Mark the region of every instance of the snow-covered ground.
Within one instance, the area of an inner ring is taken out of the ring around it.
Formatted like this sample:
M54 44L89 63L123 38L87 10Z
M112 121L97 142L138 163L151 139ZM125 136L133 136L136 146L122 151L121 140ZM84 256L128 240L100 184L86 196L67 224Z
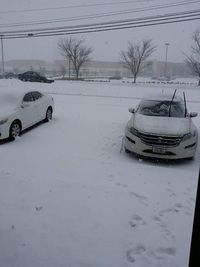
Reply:
M132 155L120 153L121 144L125 125L129 118L128 108L135 106L143 95L152 92L171 92L175 89L173 85L137 85L117 83L76 82L58 81L52 84L26 83L15 80L0 80L0 88L6 88L15 90L16 87L38 89L54 96L55 106L54 118L51 123L41 124L26 132L14 142L8 142L0 144L0 267L126 267L130 266L141 267L187 267L188 261L200 157L199 148L194 161L188 160L174 162L160 162L156 160L140 159ZM188 102L188 110L200 112L200 90L197 86L176 85L180 94L184 89ZM196 117L193 122L200 128L200 117Z

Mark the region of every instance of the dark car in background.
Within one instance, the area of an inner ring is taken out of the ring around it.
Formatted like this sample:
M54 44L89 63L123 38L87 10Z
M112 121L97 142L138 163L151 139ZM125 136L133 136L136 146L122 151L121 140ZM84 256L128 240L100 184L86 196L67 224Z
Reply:
M42 76L36 72L32 71L28 71L20 74L18 74L18 79L22 80L23 81L37 82L50 83L54 82L54 80L50 79L45 78L47 77Z

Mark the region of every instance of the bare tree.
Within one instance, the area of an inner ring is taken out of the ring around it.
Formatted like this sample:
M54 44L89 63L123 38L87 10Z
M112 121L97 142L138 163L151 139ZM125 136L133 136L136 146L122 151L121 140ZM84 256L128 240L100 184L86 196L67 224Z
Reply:
M93 51L94 50L90 47L88 47L84 44L86 40L82 39L76 39L71 37L68 39L63 39L59 41L58 46L60 51L62 55L68 59L70 65L70 61L72 63L74 70L76 74L76 80L77 78L78 80L79 76L80 69L84 63L90 60L90 55Z
M185 62L190 68L192 72L198 76L198 84L200 87L200 29L199 29L195 31L192 37L194 43L190 48L190 55L185 54L186 58Z
M155 50L156 47L152 45L152 41L150 40L143 40L142 42L134 43L129 42L128 45L127 51L123 51L121 52L121 56L122 60L121 60L123 67L128 68L126 69L130 70L133 75L134 79L134 83L135 83L138 75L140 73L148 66L152 63L148 62L146 62L146 59L151 56L151 55Z

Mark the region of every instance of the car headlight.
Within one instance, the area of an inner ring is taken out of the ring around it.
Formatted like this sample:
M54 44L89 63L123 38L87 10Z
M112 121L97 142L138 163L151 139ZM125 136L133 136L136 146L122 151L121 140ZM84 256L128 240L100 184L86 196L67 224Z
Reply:
M139 134L138 130L137 130L132 126L129 124L127 126L128 131L132 134L136 136L139 136Z
M8 120L8 118L5 118L0 120L0 125L1 125L5 124Z
M182 139L182 141L185 141L194 137L197 135L197 131L195 129L194 131L184 135Z

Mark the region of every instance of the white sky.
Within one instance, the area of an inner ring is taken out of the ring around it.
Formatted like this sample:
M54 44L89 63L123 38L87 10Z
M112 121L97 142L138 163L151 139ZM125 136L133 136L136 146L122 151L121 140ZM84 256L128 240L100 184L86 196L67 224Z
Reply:
M5 27L5 24L31 22L36 21L69 18L80 16L86 16L112 12L136 10L136 9L183 2L183 0L141 0L139 1L135 0L131 1L123 0L87 0L74 0L69 1L59 0L55 1L51 0L11 0L13 1L0 0L0 31L15 30L45 27L50 27L74 25L89 23L102 22L125 19L143 17L147 16L164 14L181 11L196 10L200 7L200 0L196 3L188 3L194 0L185 1L189 4L149 11L135 12L129 14L91 19L78 20L59 23L54 23L39 25L15 27L17 26ZM200 27L200 20L194 21L177 23L163 25L129 29L125 30L96 33L92 33L79 35L74 35L74 37L84 37L87 44L93 47L94 51L92 57L95 60L102 60L115 61L119 60L119 51L126 49L128 41L138 42L143 39L152 39L153 43L157 46L157 50L152 56L153 59L164 60L166 48L165 43L169 41L168 60L174 62L184 62L183 51L187 53L188 47L192 44L191 37L193 32ZM58 40L64 37L44 37L42 38L34 38L20 39L4 40L4 52L5 60L16 59L39 59L51 61L61 58L57 46ZM102 4L94 6L88 6L93 4ZM33 9L41 9L34 12ZM78 4L83 7L77 7ZM33 11L26 11L31 9ZM82 6L87 5L87 7Z

